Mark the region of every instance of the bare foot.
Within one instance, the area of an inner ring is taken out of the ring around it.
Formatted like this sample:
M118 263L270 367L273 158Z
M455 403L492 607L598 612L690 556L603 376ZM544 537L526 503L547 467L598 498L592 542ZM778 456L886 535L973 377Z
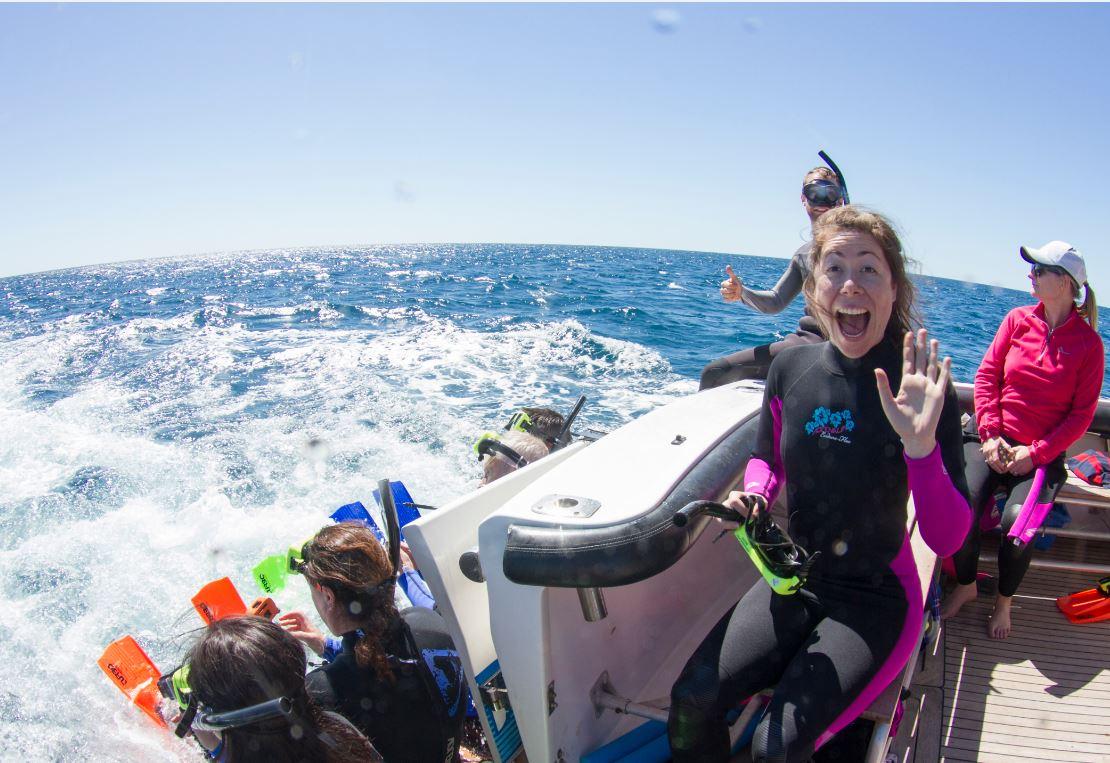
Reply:
M988 634L991 638L998 639L1003 639L1007 638L1011 631L1011 607L1012 601L1011 597L1007 597L1000 595L996 599L995 606L988 622Z
M954 617L964 605L977 598L977 584L975 582L965 585L958 584L945 598L942 604L941 613L941 619L944 620Z

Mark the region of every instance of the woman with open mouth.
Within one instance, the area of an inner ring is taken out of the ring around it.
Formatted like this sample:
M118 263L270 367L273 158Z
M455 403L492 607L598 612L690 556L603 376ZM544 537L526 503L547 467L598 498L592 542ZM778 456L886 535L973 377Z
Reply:
M938 360L938 343L922 328L915 333L914 288L906 273L906 259L895 231L883 216L852 205L829 210L816 223L811 271L803 291L829 342L786 348L772 361L766 385L758 438L741 485L731 493L726 504L740 511L767 511L785 483L790 516L788 533L800 546L819 554L802 589L790 595L777 594L761 578L710 632L687 663L672 691L668 732L674 761L725 761L729 753L726 713L745 697L775 686L770 706L757 727L751 748L753 761L803 761L867 708L904 666L921 635L923 604L918 571L907 531L907 500L912 492L922 538L938 554L947 555L960 546L970 522L963 468L959 405L949 379L950 359Z

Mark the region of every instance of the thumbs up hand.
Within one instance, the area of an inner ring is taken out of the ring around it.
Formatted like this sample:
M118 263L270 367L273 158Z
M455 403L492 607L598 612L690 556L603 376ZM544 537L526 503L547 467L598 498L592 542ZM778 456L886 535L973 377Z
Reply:
M726 265L726 271L729 277L728 279L722 281L720 287L720 292L725 302L735 302L741 299L743 289L742 282L733 271L730 265Z

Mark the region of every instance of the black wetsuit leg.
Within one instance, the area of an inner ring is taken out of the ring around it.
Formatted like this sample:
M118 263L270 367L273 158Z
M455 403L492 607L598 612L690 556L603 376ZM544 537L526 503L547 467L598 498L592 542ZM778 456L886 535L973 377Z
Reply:
M1029 495L1035 482L1036 470L1021 476L997 473L987 465L979 449L979 442L970 442L965 445L965 474L971 497L970 504L975 514L969 534L962 547L953 557L958 582L963 586L976 582L981 544L980 517L992 507L994 493L1002 487L1008 494L1001 524L1003 536L999 549L998 563L999 571L998 592L1005 596L1013 596L1030 564L1033 548L1032 543L1019 547L1005 538L1027 502L1052 503L1066 479L1063 454L1045 466L1045 479L1037 496Z
M1035 480L1036 470L1019 477L1011 477L1011 486L1001 522L1003 538L1000 544L998 559L999 574L998 593L1004 596L1014 596L1029 566L1033 551L1033 543L1022 544L1020 548L1006 537L1023 508L1031 499L1037 504L1051 504L1066 480L1063 453L1044 467L1045 479L1037 496L1030 496Z
M981 444L976 440L964 444L965 468L965 475L970 496L969 505L974 513L969 533L962 546L952 557L958 581L962 586L976 582L981 545L981 536L980 523L983 513L989 509L996 489L1002 481L1004 475L995 472L986 462L981 451Z
M820 612L813 596L804 590L792 596L775 595L764 581L759 579L732 610L721 619L688 661L672 690L668 733L674 763L709 763L728 760L729 754L729 736L724 716L741 700L777 683L787 665L818 623Z
M812 586L788 597L775 594L761 579L717 625L692 656L672 690L668 731L674 763L727 761L729 754L725 716L740 700L768 687L776 687L768 711L757 727L751 747L754 762L803 761L812 755L817 742L872 680L895 645L906 624L907 603L894 576L876 586L873 582L811 582Z
M800 344L810 344L826 341L821 334L809 329L816 329L816 322L804 318L799 324L800 328L780 341L743 350L715 360L706 365L701 372L699 391L710 389L730 383L747 379L765 380L773 357L784 348Z
M906 624L907 604L899 584L892 577L879 586L863 580L852 584L810 581L824 615L786 667L779 680L767 712L756 729L752 744L752 760L756 763L791 763L808 760L813 754L818 741L876 677L883 663L894 649Z
M771 360L771 344L752 347L712 361L703 368L700 379L699 391L714 388L729 383L746 379L766 379Z

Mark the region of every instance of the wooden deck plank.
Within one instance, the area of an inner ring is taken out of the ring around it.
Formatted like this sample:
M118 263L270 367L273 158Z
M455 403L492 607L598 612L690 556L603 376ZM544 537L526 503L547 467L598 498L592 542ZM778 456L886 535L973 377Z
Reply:
M1104 742L1094 745L1061 745L1056 748L1048 748L1006 738L985 740L980 738L948 737L942 739L942 747L946 749L955 749L976 750L981 752L1008 753L1015 757L1034 757L1044 761L1073 760L1091 760L1103 763L1107 760L1107 750Z
M939 688L926 686L916 686L911 689L911 695L905 705L905 713L897 736L892 744L891 749L900 763L931 763L939 759L943 696Z
M989 729L951 729L946 738L950 740L960 738L972 741L978 740L1002 743L1011 742L1018 745L1048 750L1085 751L1092 747L1110 749L1110 731L1100 733L1089 725L1073 725L1060 733L1049 733L1049 729L1038 729L1025 727L1011 723L1006 725L991 725Z
M1059 751L1046 760L1043 750L1014 745L989 743L979 744L972 743L971 747L958 744L945 745L943 749L945 754L959 750L970 753L972 757L957 758L963 760L980 761L994 761L1005 762L1024 759L1055 763L1106 763L1108 759L1105 754L1098 752L1077 752ZM956 759L942 755L942 759L949 760Z
M1035 691L1057 696L1088 688L1092 696L1110 701L1110 684L1103 679L1097 679L1102 683L1087 682L1081 679L1066 680L1055 674L1051 680L1053 682L1046 687L1044 678L1039 675L1027 675L1023 673L1008 674L997 670L992 672L988 670L965 666L962 686L978 686L988 689L1005 686L1016 690ZM952 666L958 670L958 665Z
M1044 763L1071 761L1110 763L1110 632L1110 622L1081 626L1069 623L1057 610L1054 597L1094 586L1090 574L1030 568L1014 602L1012 637L1001 641L988 638L985 624L994 600L993 580L980 585L980 597L963 609L957 617L943 625L945 677L942 690L943 706L940 759L953 761L1034 760ZM1060 538L1045 557L1110 559L1110 550L1086 542ZM992 574L995 565L986 563L982 570Z
M944 684L945 664L945 653L944 648L945 640L941 632L933 641L922 649L922 655L924 655L924 664L920 665L920 656L918 669L914 676L912 684L920 686L940 687Z
M1011 665L1026 664L1044 665L1048 667L1058 666L1062 668L1074 667L1085 668L1083 664L1076 665L1078 660L1087 659L1099 669L1109 667L1104 645L1101 649L1096 644L1073 644L1066 641L1055 641L1035 638L1035 634L1028 634L1020 640L1015 632L1024 624L1016 616L1013 620L1014 632L1009 639L985 644L985 633L980 634L978 628L970 632L965 629L952 629L949 639L961 639L968 653L982 659L989 659ZM961 660L961 653L946 655L946 663Z
M1048 695L1038 695L1038 699L1028 699L1020 693L1004 697L993 691L979 691L957 687L945 689L946 702L951 702L957 705L961 716L969 702L972 713L989 704L991 712L1005 713L1008 708L1017 708L1044 713L1062 713L1089 718L1102 718L1106 715L1104 707L1072 698L1059 699Z

